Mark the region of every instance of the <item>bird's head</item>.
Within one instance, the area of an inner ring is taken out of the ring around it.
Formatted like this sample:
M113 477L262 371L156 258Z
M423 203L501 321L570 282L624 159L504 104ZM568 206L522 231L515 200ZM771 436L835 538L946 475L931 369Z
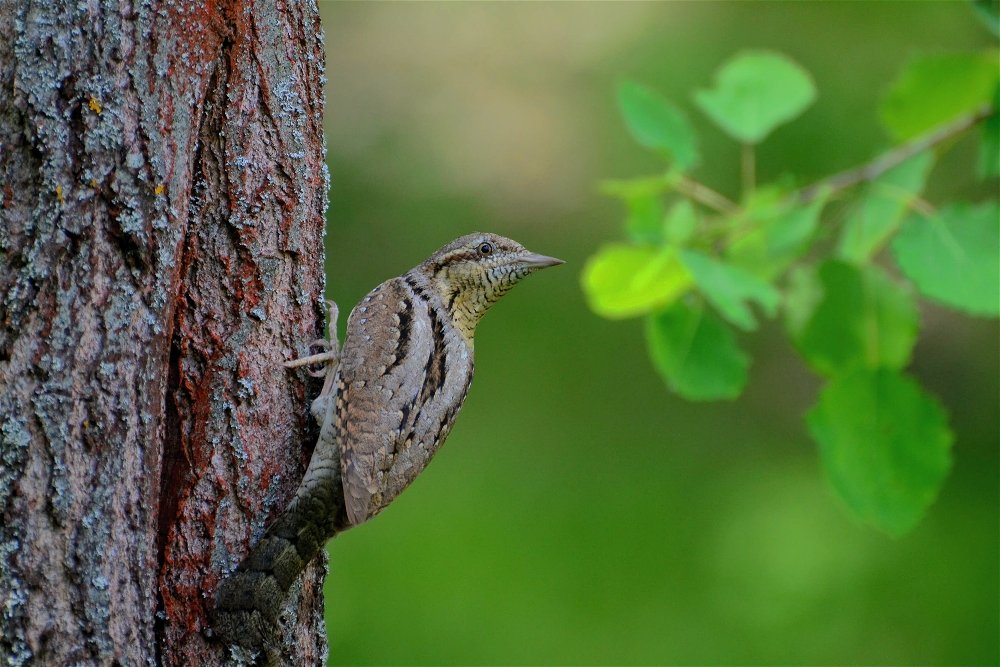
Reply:
M466 339L471 343L475 327L485 312L520 280L539 269L562 264L562 260L530 252L517 242L505 237L487 233L475 233L461 237L439 249L417 268L428 278L450 312L453 320Z

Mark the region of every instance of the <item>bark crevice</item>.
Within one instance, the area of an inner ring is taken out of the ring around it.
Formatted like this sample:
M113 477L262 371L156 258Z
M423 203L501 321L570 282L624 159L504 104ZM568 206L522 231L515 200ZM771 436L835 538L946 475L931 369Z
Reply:
M316 4L286 4L271 0L196 4L0 0L0 51L0 173L0 593L0 653L8 664L222 664L224 648L204 641L205 611L219 577L239 560L273 508L282 506L301 475L306 434L305 386L278 366L289 350L316 336L323 307L322 238L326 181L321 130L322 53ZM281 651L298 665L323 663L321 568L313 567L292 602L298 620ZM261 90L286 90L280 100Z

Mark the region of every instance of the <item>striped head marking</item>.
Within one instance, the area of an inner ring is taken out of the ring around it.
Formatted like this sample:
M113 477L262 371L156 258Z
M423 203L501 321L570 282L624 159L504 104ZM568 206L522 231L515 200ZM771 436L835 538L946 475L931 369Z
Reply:
M475 327L487 310L519 281L539 269L562 264L562 260L530 252L517 242L498 235L486 233L473 233L459 238L440 249L417 269L425 274L446 305L456 326L471 345Z

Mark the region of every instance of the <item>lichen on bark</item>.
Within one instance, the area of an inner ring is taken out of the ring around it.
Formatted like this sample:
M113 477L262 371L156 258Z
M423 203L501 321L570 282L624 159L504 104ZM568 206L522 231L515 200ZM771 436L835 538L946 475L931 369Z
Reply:
M204 637L206 610L219 577L232 568L293 491L310 453L305 387L279 365L321 332L323 288L323 230L327 186L322 137L323 44L316 5L268 0L218 3L0 0L0 52L0 430L0 653L8 664L221 664L226 651ZM322 564L305 573L283 652L295 664L322 664L327 651L322 629Z

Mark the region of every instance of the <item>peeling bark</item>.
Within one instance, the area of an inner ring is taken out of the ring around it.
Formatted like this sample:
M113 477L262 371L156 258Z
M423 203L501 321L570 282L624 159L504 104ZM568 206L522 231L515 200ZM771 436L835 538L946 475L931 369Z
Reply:
M322 142L323 43L316 3L257 0L201 3L99 0L0 0L0 351L0 660L5 664L213 665L225 662L225 649L205 638L206 612L219 578L237 563L292 494L308 460L307 387L279 365L322 333L323 235L327 183ZM312 565L291 605L284 653L291 664L323 664L326 658L322 597L323 564Z

